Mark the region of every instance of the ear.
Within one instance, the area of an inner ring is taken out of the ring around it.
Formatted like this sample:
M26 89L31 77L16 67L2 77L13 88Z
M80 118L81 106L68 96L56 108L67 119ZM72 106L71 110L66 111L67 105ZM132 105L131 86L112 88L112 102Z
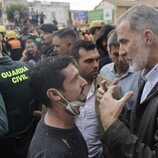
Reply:
M68 41L67 44L66 44L69 49L72 45L72 42L70 41Z
M145 30L144 34L145 38L145 44L148 45L152 44L154 37L154 33L150 30Z
M78 62L75 58L74 61L75 65L78 69Z
M53 101L57 101L61 100L61 98L57 92L55 91L57 90L52 88L47 90L47 95L49 99Z
M108 44L107 49L109 57L111 53L110 52L110 48Z

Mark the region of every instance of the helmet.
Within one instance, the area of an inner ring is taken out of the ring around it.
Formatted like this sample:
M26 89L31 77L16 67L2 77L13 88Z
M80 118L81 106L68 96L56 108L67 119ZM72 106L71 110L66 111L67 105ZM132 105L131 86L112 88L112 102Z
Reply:
M80 29L82 33L86 33L88 31L88 27L83 27Z
M0 33L4 33L6 31L4 26L0 25Z
M15 38L16 38L16 32L11 30L9 31L7 31L6 34L8 38L8 39Z
M95 20L90 23L90 28L99 27L101 27L105 25L105 22L102 20Z

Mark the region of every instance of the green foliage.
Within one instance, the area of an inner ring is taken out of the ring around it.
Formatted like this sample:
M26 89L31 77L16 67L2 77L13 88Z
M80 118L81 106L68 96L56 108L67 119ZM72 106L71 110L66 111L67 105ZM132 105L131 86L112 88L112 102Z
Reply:
M8 20L9 21L14 22L14 12L17 11L18 11L20 15L24 14L27 10L27 7L21 4L18 4L14 5L16 4L12 4L8 6L7 5L6 12Z

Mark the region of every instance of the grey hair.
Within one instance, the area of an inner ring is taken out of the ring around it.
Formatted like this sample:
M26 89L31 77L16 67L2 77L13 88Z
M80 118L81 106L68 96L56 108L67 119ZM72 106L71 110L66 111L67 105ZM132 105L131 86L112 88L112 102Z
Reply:
M107 42L108 46L108 50L110 54L111 48L112 46L117 47L119 47L119 43L117 39L117 34L115 29L111 31L108 35L108 40Z
M145 29L149 29L155 33L157 36L158 34L158 11L152 7L145 5L137 5L135 6L134 6L129 9L117 19L116 23L117 27L123 20L128 20L130 27L130 29L135 31L137 32L141 32Z

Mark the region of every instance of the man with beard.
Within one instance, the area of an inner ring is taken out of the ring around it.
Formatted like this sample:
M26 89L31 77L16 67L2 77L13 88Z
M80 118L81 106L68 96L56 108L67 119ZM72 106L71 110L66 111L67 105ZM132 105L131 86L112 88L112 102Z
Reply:
M80 107L80 115L76 117L76 123L80 130L86 141L87 142L89 155L87 156L90 158L103 158L103 149L101 141L99 139L101 135L99 118L99 114L96 111L96 107L95 96L97 87L97 83L96 79L98 75L99 65L99 58L100 56L98 52L94 43L90 41L81 40L74 42L70 50L70 55L72 55L75 59L76 65L79 71L79 74L87 81L87 85L85 87L85 94L87 94L86 102L84 107Z
M58 29L55 25L50 23L46 23L46 24L41 25L40 29L41 31L40 35L41 43L42 45L40 50L42 55L42 59L49 56L55 56L58 54L54 52L53 49L53 32L58 30Z
M36 45L34 41L32 40L27 40L25 45L25 49L23 53L22 54L22 58L21 56L20 61L27 61L33 64L34 64L38 61L40 60L40 54L39 50L38 50Z
M108 46L108 51L110 59L111 57L112 63L106 65L102 67L101 71L100 69L100 74L107 77L108 79L112 81L117 78L118 80L118 86L122 95L123 95L130 90L134 92L134 94L131 99L127 102L126 106L127 112L129 116L126 118L129 118L132 106L135 104L137 96L138 90L138 81L140 77L140 71L135 72L137 71L132 70L130 66L129 65L127 57L127 53L121 54L119 56L119 43L117 40L117 35L115 30L113 30L110 34L107 42Z
M158 156L157 151L158 153L158 51L158 11L151 7L144 5L139 5L133 7L127 11L118 19L117 24L117 29L118 40L120 44L120 48L119 55L127 53L127 58L130 62L134 69L138 70L143 69L142 74L142 80L140 80L140 88L136 104L133 108L131 116L130 125L130 129L127 128L123 122L118 119L122 109L133 93L131 92L126 93L120 100L116 100L111 96L116 86L115 85L109 86L106 93L103 87L99 89L98 98L100 101L100 110L102 122L105 132L102 138L103 143L108 147L111 157L116 158L157 158Z
M65 55L69 55L69 50L72 45L77 39L77 35L74 29L67 27L62 29L61 29L57 31L55 31L53 35L54 35L53 41L54 51L58 52L60 54Z
M40 121L37 127L30 146L28 154L28 158L88 158L87 146L85 141L79 130L75 124L74 116L79 115L79 108L82 104L83 107L83 101L85 101L84 88L87 83L79 74L77 69L74 64L72 57L66 56L58 56L54 58L50 57L44 59L36 64L33 70L30 75L30 84L31 88L35 95L47 108L46 113ZM74 101L77 102L77 104L74 104Z

